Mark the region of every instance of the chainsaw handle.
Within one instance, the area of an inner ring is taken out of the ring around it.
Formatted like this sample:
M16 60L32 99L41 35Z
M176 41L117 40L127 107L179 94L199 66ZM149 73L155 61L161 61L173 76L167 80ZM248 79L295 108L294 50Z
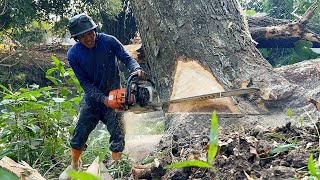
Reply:
M129 103L129 99L131 95L131 88L132 80L136 77L137 79L138 75L136 74L132 74L134 75L130 75L127 81L126 89L125 100L125 105L127 106ZM155 87L155 83L148 78L149 79L144 80L147 81L154 87Z

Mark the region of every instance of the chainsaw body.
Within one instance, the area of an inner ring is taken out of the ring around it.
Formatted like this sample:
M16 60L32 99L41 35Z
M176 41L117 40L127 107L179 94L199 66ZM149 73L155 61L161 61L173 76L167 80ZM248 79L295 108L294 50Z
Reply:
M136 113L142 113L155 111L162 110L161 105L157 91L155 90L154 83L150 80L142 81L137 78L137 75L133 75L128 78L127 83L125 88L113 90L109 93L108 104L110 108L118 110L129 111Z

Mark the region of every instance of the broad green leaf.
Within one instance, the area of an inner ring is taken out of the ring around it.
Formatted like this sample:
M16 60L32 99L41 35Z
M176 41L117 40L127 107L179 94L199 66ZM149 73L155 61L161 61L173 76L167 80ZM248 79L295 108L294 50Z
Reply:
M39 101L34 101L36 102L30 101L25 103L27 107L24 108L28 109L32 109L35 110L42 109L45 105L43 102Z
M22 93L19 92L16 92L12 95L17 96L18 96Z
M77 105L79 105L79 104L82 99L82 97L78 96L80 97L75 97L73 98L68 100L69 102L73 102Z
M49 76L54 72L58 70L58 68L54 67L55 68L51 68L46 71L46 77Z
M9 137L4 137L0 139L0 145L6 142L7 142L8 138Z
M62 104L61 104L64 109L71 109L72 108L72 104L71 103L67 101L68 102L62 102Z
M30 99L34 101L37 101L37 98L31 94L30 95Z
M0 179L3 180L18 180L21 179L17 176L2 168L0 168Z
M101 163L104 158L109 151L109 149L107 148L103 148L98 152L100 152L98 156L99 156L99 163Z
M46 76L46 78L53 82L56 86L60 86L59 85L61 82L61 80L52 76Z
M1 101L0 104L0 105L4 105L11 104L11 103L16 101L17 100L9 99L5 99Z
M80 95L83 91L83 90L77 78L73 77L69 78L67 81L68 83L72 83L76 85L77 89L77 91Z
M308 168L309 170L311 175L315 175L316 174L316 170L313 157L313 154L310 154L309 160L308 163Z
M153 162L156 158L157 157L152 156L150 157L149 157L143 161L143 164L148 164Z
M61 96L67 96L68 94L73 93L71 91L66 88L61 88L60 90Z
M40 88L39 91L47 91L52 89L52 87L51 86L47 86L47 87Z
M188 161L180 162L169 165L164 168L167 169L180 168L187 167L197 167L210 168L213 166L207 162L203 161L195 160L193 161Z
M218 149L218 138L219 134L218 129L218 119L216 113L216 111L214 111L212 117L211 122L210 135L210 139L208 153L208 157L207 161L208 163L212 163L217 153Z
M40 97L43 95L37 90L32 90L34 91L29 91L25 92L20 95L19 94L19 98L23 98L27 100L31 100L36 101L38 97Z
M55 56L51 56L51 57L53 61L52 65L53 64L56 65L57 69L58 68L60 75L61 76L63 76L65 72L64 65L65 63L61 61L56 57Z
M320 179L320 174L316 172L318 171L317 170L315 166L313 158L313 154L310 154L310 157L308 163L308 170L309 170L311 175L317 177L317 179Z
M273 149L273 150L270 151L270 154L278 154L276 153L287 151L296 147L296 145L294 144L285 144L287 145L283 145Z
M28 128L34 132L35 133L36 133L40 130L39 126L32 124L31 124L28 126L26 127Z
M89 173L81 171L82 172L78 172L74 170L71 170L67 171L67 174L72 178L80 180L101 180L101 179Z

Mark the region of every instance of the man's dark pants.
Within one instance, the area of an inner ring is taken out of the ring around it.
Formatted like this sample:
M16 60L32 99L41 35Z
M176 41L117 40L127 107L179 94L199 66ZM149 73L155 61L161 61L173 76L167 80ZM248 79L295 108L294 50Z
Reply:
M122 113L113 111L115 110L109 108L102 103L93 102L83 99L80 105L80 114L79 119L74 130L72 140L71 138L70 144L72 148L80 150L86 150L86 142L90 133L92 132L100 120L105 124L111 136L109 140L110 145L109 149L114 152L123 152L125 144L124 137L125 137L124 128L122 120Z

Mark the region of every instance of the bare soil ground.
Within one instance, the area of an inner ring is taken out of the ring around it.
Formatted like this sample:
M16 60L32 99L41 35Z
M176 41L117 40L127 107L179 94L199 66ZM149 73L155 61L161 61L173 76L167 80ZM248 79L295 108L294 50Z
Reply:
M66 67L68 67L68 63L66 59L66 52L69 47L65 46L56 46L58 47L34 48L36 49L23 50L0 52L0 83L8 87L9 83L13 90L27 85L36 84L43 86L50 84L50 83L45 77L46 70L54 66L50 63L52 63L52 56L56 56L60 60L66 63Z

